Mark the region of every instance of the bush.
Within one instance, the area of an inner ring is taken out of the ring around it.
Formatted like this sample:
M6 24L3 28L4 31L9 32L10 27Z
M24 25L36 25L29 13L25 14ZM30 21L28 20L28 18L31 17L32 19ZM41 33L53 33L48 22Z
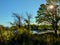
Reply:
M19 28L21 29L16 30L16 33L14 33L11 31L10 30L2 32L0 35L1 44L0 42L0 44L3 45L60 45L60 37L56 38L55 39L55 34L51 33L39 34L32 34L30 31L23 28Z

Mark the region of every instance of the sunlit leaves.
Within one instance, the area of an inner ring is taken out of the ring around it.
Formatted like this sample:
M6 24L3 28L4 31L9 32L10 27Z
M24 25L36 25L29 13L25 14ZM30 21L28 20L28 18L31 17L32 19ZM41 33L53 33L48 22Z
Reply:
M50 4L53 3L60 3L60 0L45 0L48 1L46 2Z
M1 33L1 36L3 36L4 40L10 40L14 36L13 33L11 31L4 31L3 33ZM2 38L2 37L1 38Z

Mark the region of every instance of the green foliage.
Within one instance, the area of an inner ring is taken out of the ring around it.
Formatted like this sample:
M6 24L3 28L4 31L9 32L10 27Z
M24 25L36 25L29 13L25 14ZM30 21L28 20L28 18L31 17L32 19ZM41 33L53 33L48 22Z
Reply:
M42 22L46 19L44 13L45 9L46 10L45 6L46 8L45 4L41 4L39 10L37 11L36 22L38 23Z
M49 2L50 4L53 3L60 3L60 0L46 0L48 4Z
M4 30L5 29L3 25L0 25L0 30Z
M52 26L50 25L41 25L37 28L40 30L52 30Z
M60 16L59 15L60 13L59 13L57 14L58 11L56 11L60 8L57 9L57 5L53 5L54 7L55 8L51 9L47 6L50 6L52 4L47 3L49 4L41 4L37 12L37 16L34 18L36 18L36 22L39 23L40 23L45 21L50 23L50 25L51 23L54 31L55 29L56 38L57 36L58 23L60 19Z
M17 30L18 29L17 26L12 26L11 25L10 30Z
M2 34L2 35L4 39L5 40L9 40L14 36L12 32L10 31L4 31Z
M3 42L0 42L4 45L57 45L58 44L59 45L60 43L60 37L56 38L55 37L54 35L56 34L51 33L43 34L39 34L41 35L37 34L35 34L37 35L33 34L29 31L24 28L19 28L21 29L17 29L16 32L16 33L11 32L14 30L6 30L0 34L0 40ZM6 44L3 44L4 43Z
M31 30L38 30L39 25L32 24L31 26Z
M19 35L24 34L22 33L27 32L27 30L23 28L24 29L18 29L17 32Z

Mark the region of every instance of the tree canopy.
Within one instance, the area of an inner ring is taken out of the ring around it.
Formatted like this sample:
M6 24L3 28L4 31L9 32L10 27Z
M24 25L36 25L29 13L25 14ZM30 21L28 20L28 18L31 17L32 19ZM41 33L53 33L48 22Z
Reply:
M58 13L58 9L57 5L45 4L41 4L37 12L36 21L38 23L40 23L46 21L50 23L51 25L52 23L52 26L55 31L55 32L57 36L57 32L58 24L57 26L59 19L60 21L60 15L59 17L60 13ZM52 8L52 6L53 6L53 7Z
M48 4L49 3L60 3L60 0L46 0Z

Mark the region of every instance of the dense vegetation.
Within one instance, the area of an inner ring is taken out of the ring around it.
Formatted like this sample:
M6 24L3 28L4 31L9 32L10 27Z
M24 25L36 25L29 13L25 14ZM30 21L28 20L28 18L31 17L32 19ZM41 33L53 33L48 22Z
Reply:
M59 15L57 15L57 10L51 12L50 10L49 12L46 12L47 10L46 10L46 5L48 5L51 4L52 2L54 3L55 2L55 4L59 2L60 3L60 0L57 1L57 0L46 0L47 1L47 4L41 4L38 11L37 11L37 16L35 17L36 18L36 21L37 23L40 23L45 21L48 22L50 25L47 24L44 24L44 25L39 25L38 24L36 25L36 24L30 24L30 22L32 17L31 17L31 14L28 13L26 13L27 18L23 17L20 16L19 14L16 13L13 13L13 16L15 19L14 22L10 22L10 23L12 25L11 27L4 27L3 25L0 25L0 45L60 45L60 25L58 25L60 18ZM38 30L38 31L47 31L47 30L54 30L56 32L52 33L52 32L49 32L50 33L38 34L38 33L37 34L34 34L31 32L31 30ZM24 24L22 24L22 20L23 20ZM50 13L54 15L50 15ZM59 33L57 33L57 31L59 31ZM57 37L56 37L56 33L57 33ZM60 14L59 12L58 14ZM53 19L52 17L54 17ZM59 10L60 11L60 10ZM55 16L54 16L55 15Z
M16 30L15 31L16 27L14 30L14 26L13 28L9 28L6 30L7 27L2 27L1 25L0 30L1 28L0 33L0 45L60 45L60 35L59 33L57 38L55 37L55 33L51 33L37 34L32 34L32 32L31 32L25 28L23 28L23 27ZM41 25L41 28L43 29L40 29L40 30L44 29L42 27ZM36 27L37 27L37 26L36 25ZM44 28L45 28L45 27L44 26Z

